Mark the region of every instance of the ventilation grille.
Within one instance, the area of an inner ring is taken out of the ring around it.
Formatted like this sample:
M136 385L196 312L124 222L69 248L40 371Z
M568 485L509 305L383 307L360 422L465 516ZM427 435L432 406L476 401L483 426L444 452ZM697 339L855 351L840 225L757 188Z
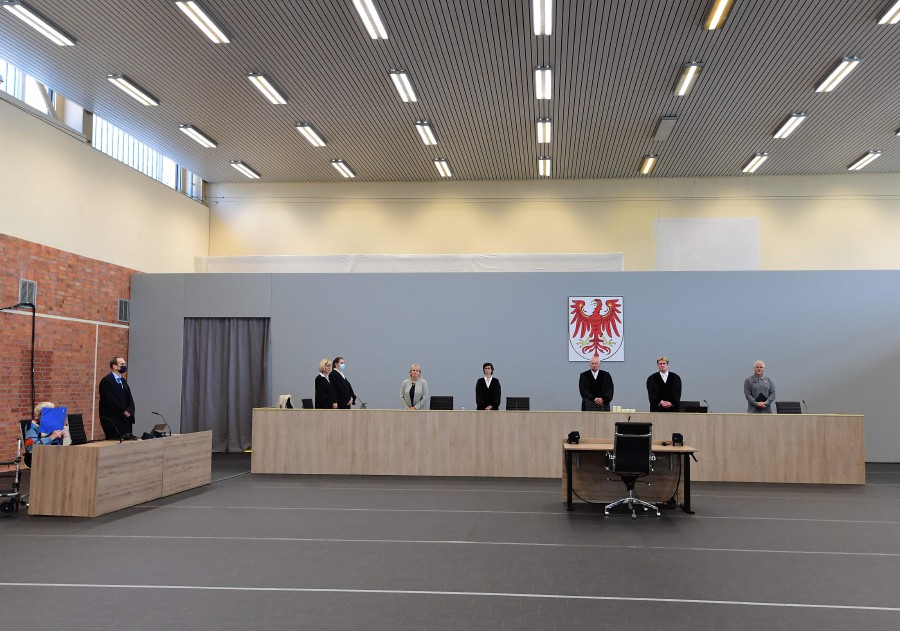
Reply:
M130 323L130 301L123 299L118 299L118 314L117 318L119 322Z
M29 303L33 305L36 304L36 293L37 285L35 281L20 279L19 286L19 297L18 299L19 303Z

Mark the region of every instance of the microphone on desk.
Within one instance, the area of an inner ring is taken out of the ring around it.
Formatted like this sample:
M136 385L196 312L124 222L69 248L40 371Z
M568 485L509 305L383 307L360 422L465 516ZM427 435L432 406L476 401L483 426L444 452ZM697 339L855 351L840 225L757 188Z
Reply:
M809 413L808 411L808 407L805 401L805 400L800 399L803 405L804 409L805 409L807 414Z
M172 434L172 430L170 426L163 415L160 413L155 411L151 411L151 415L152 414L159 416L163 421L169 433L168 435L171 436ZM165 436L165 434L162 435Z
M706 405L707 411L708 412L710 411L710 407L707 401L708 400L704 400L706 399L702 400L705 405Z
M362 401L361 400L357 398L360 404L360 409L362 410L367 409L367 403Z

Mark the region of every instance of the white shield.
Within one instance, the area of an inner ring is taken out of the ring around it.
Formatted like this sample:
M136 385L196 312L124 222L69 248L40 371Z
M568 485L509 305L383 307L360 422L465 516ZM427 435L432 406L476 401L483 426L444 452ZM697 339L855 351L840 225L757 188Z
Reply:
M624 361L624 300L622 296L570 296L567 302L569 361L588 361L596 355L603 361Z

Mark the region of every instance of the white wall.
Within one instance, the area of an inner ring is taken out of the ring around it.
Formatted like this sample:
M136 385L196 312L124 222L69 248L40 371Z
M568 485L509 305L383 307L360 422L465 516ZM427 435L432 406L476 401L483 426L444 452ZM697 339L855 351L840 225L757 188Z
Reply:
M194 268L194 257L208 255L209 215L207 207L130 168L0 98L0 154L3 166L0 170L0 233L144 272L191 272Z
M837 176L708 178L498 182L267 184L221 184L209 186L210 256L441 253L623 252L627 271L656 271L656 221L667 219L690 218L755 218L759 226L760 266L762 270L900 269L900 249L894 246L900 230L900 176L853 174Z

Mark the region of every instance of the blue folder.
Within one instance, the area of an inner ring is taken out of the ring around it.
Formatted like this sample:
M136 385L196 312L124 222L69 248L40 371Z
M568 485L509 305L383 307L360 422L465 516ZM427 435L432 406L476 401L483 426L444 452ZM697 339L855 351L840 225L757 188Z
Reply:
M65 424L67 416L67 407L57 407L53 408L45 408L41 411L40 426L40 432L43 434L50 434L55 431L62 430Z

